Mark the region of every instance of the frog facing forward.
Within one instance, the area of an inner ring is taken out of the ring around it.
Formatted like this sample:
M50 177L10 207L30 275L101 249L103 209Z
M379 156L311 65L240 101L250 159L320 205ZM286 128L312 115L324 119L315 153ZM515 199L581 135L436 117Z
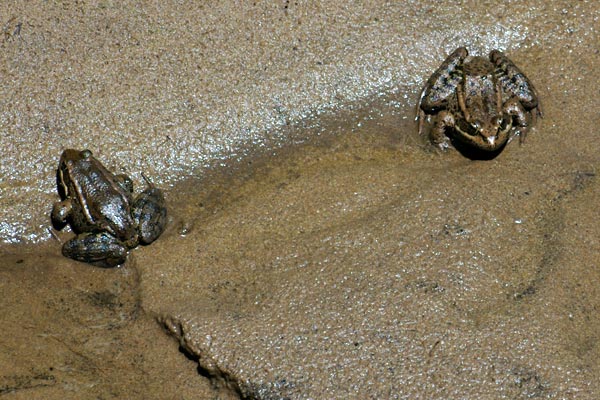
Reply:
M62 253L67 257L102 267L113 267L125 262L129 250L140 244L150 244L160 236L166 226L167 214L163 193L148 181L148 188L135 198L133 194L133 183L127 175L116 175L107 170L92 154L90 150L81 151L68 149L62 153L57 171L57 183L61 201L54 204L51 216L53 224L58 230L69 224L77 236L63 244Z
M477 151L492 152L499 151L517 134L522 142L529 129L535 122L537 116L542 116L541 104L536 90L527 77L500 51L494 50L489 53L489 57L469 57L466 47L460 47L453 52L429 78L421 94L418 108L419 134L423 133L424 121L433 115L434 122L429 135L431 143L443 150L449 147L454 140Z

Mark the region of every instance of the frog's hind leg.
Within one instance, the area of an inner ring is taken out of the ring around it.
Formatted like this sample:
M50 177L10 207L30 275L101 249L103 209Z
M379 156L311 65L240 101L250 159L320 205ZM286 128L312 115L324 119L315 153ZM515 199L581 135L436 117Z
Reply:
M464 47L460 47L448 56L440 66L431 76L427 81L421 95L419 103L419 108L428 114L438 111L444 107L450 97L454 95L456 89L462 80L462 75L460 67L468 55L468 50Z
M149 244L156 240L163 232L167 221L167 211L164 197L162 191L151 185L142 192L135 201L132 208L132 215L135 221L139 221L138 226L139 242L145 245Z
M91 233L81 234L70 240L65 243L62 248L62 252L64 256L75 260L85 262L97 266L105 268L111 268L124 263L127 257L127 248L117 239L107 233L104 232L100 233Z
M489 55L489 59L496 66L496 74L501 84L504 91L512 96L515 96L527 110L532 110L532 114L537 113L541 118L543 115L542 108L537 91L533 85L529 80L515 64L499 50L492 50Z

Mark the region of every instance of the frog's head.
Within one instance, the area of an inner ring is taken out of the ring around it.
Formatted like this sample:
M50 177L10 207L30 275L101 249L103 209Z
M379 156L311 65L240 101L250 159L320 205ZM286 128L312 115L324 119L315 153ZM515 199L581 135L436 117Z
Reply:
M458 134L458 138L464 142L475 145L478 148L491 151L499 149L506 144L510 136L510 131L512 126L510 118L506 118L500 115L493 115L488 118L484 115L480 118L474 118L470 121L461 119L456 122L455 129Z
M63 151L60 160L60 164L61 166L69 162L75 162L83 160L92 157L92 152L87 149L82 151L73 149L67 149Z
M69 192L68 188L73 179L74 172L74 168L83 161L90 159L92 156L92 152L86 149L82 151L71 149L65 149L60 158L59 165L57 172L57 183L60 196L64 199L68 196Z

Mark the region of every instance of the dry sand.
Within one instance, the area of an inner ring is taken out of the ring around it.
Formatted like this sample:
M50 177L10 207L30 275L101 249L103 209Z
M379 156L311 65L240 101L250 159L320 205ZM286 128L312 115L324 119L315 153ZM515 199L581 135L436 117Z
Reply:
M159 4L100 1L90 3L6 2L1 5L2 47L0 202L1 280L0 397L13 398L473 398L600 398L599 319L600 302L598 170L600 147L594 137L598 128L598 8L595 3L549 2L437 4L369 2L354 6L345 2L207 3L184 9L174 1ZM449 51L462 44L482 55L494 47L504 50L537 85L546 114L522 146L513 142L494 160L472 162L454 151L437 155L416 136L412 120L418 89ZM112 169L131 173L138 182L142 170L166 191L171 217L167 231L156 243L133 251L124 267L105 271L62 258L59 243L48 234L50 204L57 199L53 173L64 147L89 148Z

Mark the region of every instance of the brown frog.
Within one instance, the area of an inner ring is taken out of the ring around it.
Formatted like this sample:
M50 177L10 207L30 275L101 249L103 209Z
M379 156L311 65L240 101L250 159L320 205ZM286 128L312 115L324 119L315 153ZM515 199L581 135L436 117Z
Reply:
M491 152L500 150L517 134L522 142L529 129L535 122L537 115L542 116L541 104L536 90L527 77L500 51L494 50L489 53L489 57L469 57L466 47L460 47L451 53L436 71L431 75L422 91L418 107L419 135L423 132L424 120L434 115L435 122L430 132L430 141L442 150L450 147L451 139L476 150Z
M158 238L165 228L167 215L164 197L161 191L153 186L146 178L149 187L134 199L133 194L133 183L127 175L116 175L108 171L92 154L90 150L81 151L68 149L62 153L57 171L58 190L62 201L55 203L51 215L54 226L61 230L68 223L77 236L64 244L62 250L64 256L102 267L113 267L123 263L126 259L128 251L140 244L149 244Z

